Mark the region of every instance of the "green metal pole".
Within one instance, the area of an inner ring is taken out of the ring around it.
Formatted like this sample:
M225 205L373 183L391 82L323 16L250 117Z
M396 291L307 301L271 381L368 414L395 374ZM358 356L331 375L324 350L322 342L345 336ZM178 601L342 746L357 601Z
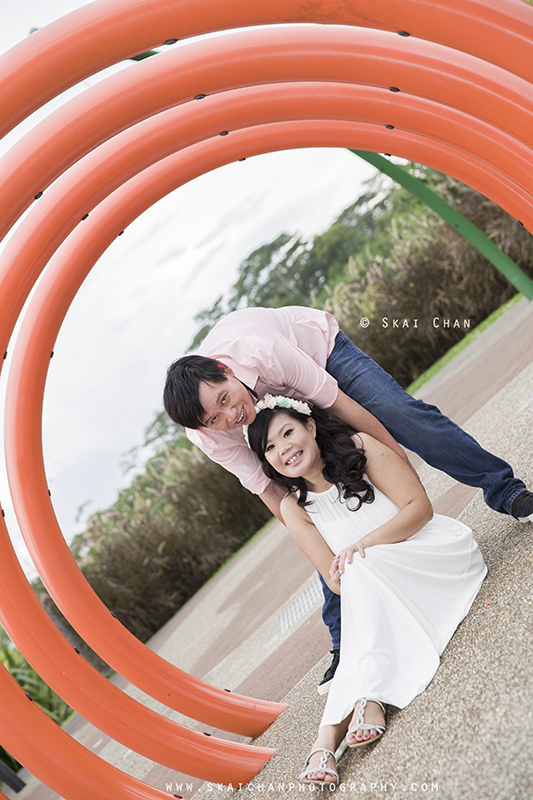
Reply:
M533 300L533 281L478 228L423 183L408 173L403 167L394 164L379 154L367 151L349 150L354 154L365 160L408 190L412 194L432 209L466 239L529 300Z
M147 51L142 53L135 56L130 57L129 61L130 60L140 61L152 56L158 55L158 51L156 51L150 50L152 51Z

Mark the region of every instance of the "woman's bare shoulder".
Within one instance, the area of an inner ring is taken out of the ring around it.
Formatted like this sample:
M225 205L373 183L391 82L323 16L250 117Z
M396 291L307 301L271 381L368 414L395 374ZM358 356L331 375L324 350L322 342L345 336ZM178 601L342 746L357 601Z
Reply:
M284 519L296 521L307 521L309 518L304 508L298 505L298 499L296 493L291 493L282 499L280 506L281 513Z
M281 500L280 507L281 512L287 511L293 509L297 506L297 496L292 492L288 494Z

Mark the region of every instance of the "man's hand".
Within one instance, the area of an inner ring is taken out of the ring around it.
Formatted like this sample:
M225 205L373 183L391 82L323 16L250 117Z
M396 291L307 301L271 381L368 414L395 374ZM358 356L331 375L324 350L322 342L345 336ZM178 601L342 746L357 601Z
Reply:
M329 579L327 582L329 588L336 594L340 595L341 591L341 575L338 570L337 564L335 563L335 559L333 559L330 569L329 575Z

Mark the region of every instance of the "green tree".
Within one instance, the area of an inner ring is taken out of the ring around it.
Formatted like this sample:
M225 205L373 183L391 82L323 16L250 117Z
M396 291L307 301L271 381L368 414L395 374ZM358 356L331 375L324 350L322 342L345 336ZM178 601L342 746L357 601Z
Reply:
M349 207L344 210L328 229L307 241L297 234L282 233L272 241L257 248L239 266L237 279L226 296L220 296L211 307L201 311L195 318L200 327L189 349L196 349L214 325L230 312L245 307L280 307L288 305L322 305L329 293L328 287L344 278L350 257L359 252L371 242L377 251L386 253L391 218L408 215L419 202L402 188L396 186L387 178L379 174L365 183L365 191Z
M414 207L411 213L392 216L386 250L381 247L382 241L375 239L360 253L350 259L346 277L335 286L324 303L325 308L335 315L345 333L405 387L409 384L469 331L467 327L434 328L433 318L469 320L472 329L515 293L516 289L466 240L425 206ZM445 176L430 172L423 178L435 182L439 192L531 277L533 273L533 237L504 211L479 193ZM382 326L384 318L402 321L417 319L417 324L395 329ZM358 322L364 317L370 321L364 329Z
M160 451L167 447L178 447L192 450L192 445L186 437L184 427L172 421L165 411L161 409L144 431L144 438L142 444L133 447L122 456L121 465L124 474L136 470L142 470L148 458L152 456L155 451ZM83 505L79 510L79 516L83 509Z
M408 191L379 173L367 183L361 196L338 216L330 228L307 242L297 235L283 234L255 251L240 265L238 278L226 297L220 297L212 308L204 310L196 319L202 326L191 347L196 348L214 324L229 312L245 306L309 305L327 309L336 316L345 332L402 384L407 385L460 338L466 331L441 329L438 333L426 322L434 316L470 318L472 326L477 324L516 291L479 252ZM409 173L440 195L486 235L527 274L531 275L533 237L493 203L465 185L431 169L412 163L407 165ZM379 320L385 316L419 318L423 310L426 321L424 329L387 335L380 327ZM361 317L368 317L372 324L365 330L358 325Z

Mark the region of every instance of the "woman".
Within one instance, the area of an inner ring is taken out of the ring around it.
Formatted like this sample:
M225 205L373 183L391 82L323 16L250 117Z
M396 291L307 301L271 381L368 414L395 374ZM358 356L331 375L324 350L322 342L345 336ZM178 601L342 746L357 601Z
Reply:
M256 405L257 417L247 430L249 446L260 458L266 475L286 493L280 509L292 538L326 580L333 592L341 595L341 659L329 693L318 737L299 780L310 783L338 785L335 753L344 738L348 747L359 747L377 741L385 732L384 703L402 708L425 689L439 666L439 655L470 608L487 571L470 529L456 520L434 514L426 494L416 475L395 452L376 440L330 420L324 411L292 398L267 396Z

